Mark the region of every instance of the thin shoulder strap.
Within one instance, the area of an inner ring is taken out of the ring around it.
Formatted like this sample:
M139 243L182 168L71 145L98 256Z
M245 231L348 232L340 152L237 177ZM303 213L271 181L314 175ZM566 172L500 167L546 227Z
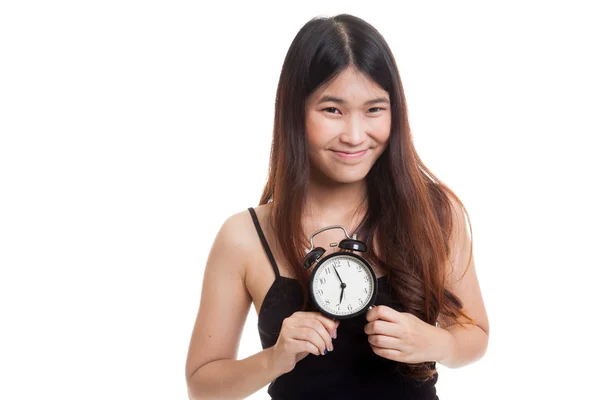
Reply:
M276 263L270 248L265 237L261 227L259 223L258 218L255 211L251 206L248 209L252 217L255 226L262 244L269 259L274 270L276 277L280 276L279 270Z

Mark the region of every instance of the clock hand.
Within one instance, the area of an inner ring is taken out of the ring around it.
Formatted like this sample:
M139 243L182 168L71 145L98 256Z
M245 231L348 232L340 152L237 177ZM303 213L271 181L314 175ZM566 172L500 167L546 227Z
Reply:
M343 303L342 302L342 300L344 296L344 289L346 288L346 284L344 283L342 283L341 287L342 289L340 297L340 302L339 304Z
M337 271L336 267L334 265L333 269L334 267L334 272L335 272L337 276L340 281L340 283L344 284L343 283L343 282L338 272Z
M339 280L341 284L340 287L342 288L339 302L338 306L342 303L344 292L345 284L342 280L335 266L333 266L334 271Z

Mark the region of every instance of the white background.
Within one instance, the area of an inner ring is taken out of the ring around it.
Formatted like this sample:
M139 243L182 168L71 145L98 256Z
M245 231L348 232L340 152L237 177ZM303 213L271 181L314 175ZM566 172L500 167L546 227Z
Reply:
M429 167L461 197L472 217L476 265L491 324L490 344L484 359L461 369L440 368L438 392L441 399L571 398L594 397L598 353L596 324L598 268L598 171L599 98L598 23L591 2L368 2L304 1L289 5L247 2L118 1L1 2L0 14L0 398L186 399L184 368L187 349L198 306L206 257L219 227L229 215L257 205L267 174L275 91L283 59L295 34L311 17L348 12L365 19L383 33L395 55L403 81L417 150ZM251 307L238 356L244 358L261 350L254 311ZM266 399L265 388L251 398Z

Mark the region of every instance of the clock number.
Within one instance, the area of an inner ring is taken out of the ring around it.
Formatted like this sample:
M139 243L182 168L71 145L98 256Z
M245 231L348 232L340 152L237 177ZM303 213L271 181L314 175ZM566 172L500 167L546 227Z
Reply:
M322 289L319 289L317 292L318 295L323 295L324 293Z
M328 299L326 299L325 302L326 305L329 305L330 304L330 300Z
M325 273L327 274L331 274L331 270L330 267L326 267L325 269Z
M364 288L364 291L367 295L368 293L368 292L367 288Z
M339 267L341 264L340 260L333 260L332 265L335 267Z
M349 306L348 304L348 309L350 312L353 308L351 304Z
M365 282L369 282L369 277L368 276L364 276L364 278Z
M364 304L363 299L361 298L359 298L358 301L360 305Z
M320 278L319 281L320 284L324 284L326 283L326 279L322 278Z

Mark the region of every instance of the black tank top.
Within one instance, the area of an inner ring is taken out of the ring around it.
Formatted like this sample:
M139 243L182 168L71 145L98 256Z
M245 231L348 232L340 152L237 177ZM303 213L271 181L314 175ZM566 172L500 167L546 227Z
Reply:
M438 377L437 372L432 379L424 382L400 375L396 370L397 362L381 357L373 352L368 342L368 336L363 330L367 322L366 315L362 314L356 318L341 320L337 330L337 339L333 340L334 350L325 355L316 356L311 354L297 363L293 370L276 378L268 387L268 393L273 400L316 399L384 399L439 400L435 387ZM301 286L296 279L281 276L274 258L260 225L254 209L248 208L265 251L275 272L275 280L266 295L258 314L258 330L263 350L273 346L278 338L283 320L301 309L303 301ZM385 305L402 312L402 306L395 300L386 276L378 278L378 293L374 305Z

